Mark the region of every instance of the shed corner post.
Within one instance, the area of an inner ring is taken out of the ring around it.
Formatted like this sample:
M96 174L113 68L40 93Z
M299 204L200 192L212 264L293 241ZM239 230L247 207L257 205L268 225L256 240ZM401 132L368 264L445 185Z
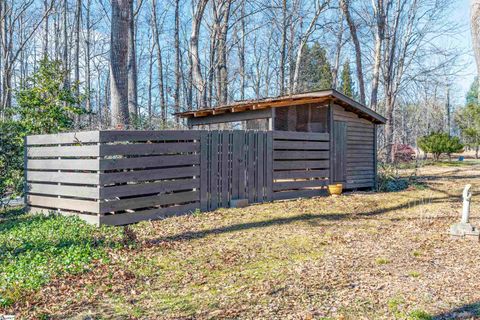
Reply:
M333 180L334 174L333 170L334 166L334 140L333 142L334 136L334 119L333 114L334 112L332 102L333 101L329 101L328 108L328 120L329 142L329 184L333 184Z
M374 178L373 191L376 191L377 189L377 166L378 168L377 160L378 156L377 155L377 129L378 125L374 123L374 133L373 140L374 138L373 145L374 143L373 152L373 156L374 174Z
M24 174L23 189L23 193L24 203L26 211L28 211L29 210L28 205L28 185L27 180L28 160L27 141L27 136L25 136L24 139L23 143L24 149L24 169L23 176Z
M209 163L208 154L208 134L209 132L205 130L201 130L200 133L200 210L204 212L208 211L209 207L208 198L208 161Z

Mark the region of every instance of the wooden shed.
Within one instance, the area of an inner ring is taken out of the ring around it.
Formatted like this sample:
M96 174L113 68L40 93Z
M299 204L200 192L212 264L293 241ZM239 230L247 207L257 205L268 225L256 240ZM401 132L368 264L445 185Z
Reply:
M270 131L284 131L322 133L328 133L330 146L329 151L330 183L342 183L345 189L373 188L375 185L377 156L376 143L376 134L377 126L386 122L385 118L367 107L335 90L331 89L265 99L241 101L222 106L178 113L180 117L186 118L188 126L193 129L204 130L220 130L231 129Z

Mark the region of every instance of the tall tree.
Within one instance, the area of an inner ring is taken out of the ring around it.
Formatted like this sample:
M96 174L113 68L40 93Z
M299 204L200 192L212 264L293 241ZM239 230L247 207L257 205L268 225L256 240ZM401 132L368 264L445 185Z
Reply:
M328 1L315 1L315 9L314 14L305 32L301 37L299 46L298 46L296 58L294 70L293 81L293 85L292 92L297 92L299 74L300 70L300 66L305 45L306 45L309 38L315 30L316 23L320 15L327 7Z
M128 41L128 107L129 113L138 118L138 114L137 77L138 79L137 70L136 44L135 33L135 19L134 0L129 0L129 18Z
M357 77L358 81L360 98L360 102L364 105L366 101L365 96L365 89L363 68L362 57L362 51L356 25L351 14L350 9L350 0L340 0L340 5L350 30L351 37L354 45L355 51L355 56Z
M157 66L158 74L158 88L159 92L161 113L162 125L166 126L167 113L167 109L164 88L163 64L162 51L160 41L160 35L157 16L157 5L156 0L152 0L152 22L154 42L156 51Z
M340 86L342 93L351 98L354 98L355 94L354 93L354 86L351 73L350 65L350 61L346 60L343 65L341 76L341 81Z
M174 25L175 25L174 29L175 35L174 34L175 58L175 72L174 70L175 78L174 101L174 110L177 114L180 110L180 88L181 84L180 55L181 55L180 50L180 5L179 0L175 0L175 14L174 21L175 19ZM179 124L179 118L177 115L175 118L177 127Z
M111 45L110 52L110 82L111 118L112 126L116 128L124 128L128 127L129 123L128 94L128 58L130 13L131 7L130 0L111 0L111 34L110 41Z
M198 0L198 3L193 3L193 12L191 33L190 40L190 60L191 70L190 68L191 79L190 92L194 87L197 98L197 108L205 107L206 103L206 97L205 82L202 75L200 59L199 52L199 39L200 29L201 23L203 16L208 0Z
M298 89L300 92L305 91L328 89L331 87L332 79L332 74L331 65L328 60L326 51L317 41L311 46L304 46L304 53L302 56L302 62L300 63L299 76L299 81Z
M480 75L480 0L471 0L471 10L470 8L471 16L471 28L473 47L476 62L477 66L477 76ZM480 100L480 87L479 87L477 95L479 102Z

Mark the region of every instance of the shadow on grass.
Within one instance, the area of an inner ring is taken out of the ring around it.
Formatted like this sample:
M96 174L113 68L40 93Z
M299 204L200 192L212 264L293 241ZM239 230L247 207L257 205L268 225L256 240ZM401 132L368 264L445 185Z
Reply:
M465 319L479 319L480 315L480 302L473 302L475 303L466 304L457 308L452 309L432 316L432 319L439 320Z
M210 229L195 231L188 231L178 234L154 239L149 243L154 244L165 242L172 242L193 240L203 238L213 234L221 234L252 229L260 229L272 226L278 226L298 222L331 221L350 219L355 219L372 217L385 214L394 211L414 208L423 205L427 205L435 203L442 203L454 200L459 200L460 196L443 192L446 196L426 199L415 199L395 206L368 211L360 212L355 214L343 213L313 214L303 214L285 218L277 218L268 220L235 224Z

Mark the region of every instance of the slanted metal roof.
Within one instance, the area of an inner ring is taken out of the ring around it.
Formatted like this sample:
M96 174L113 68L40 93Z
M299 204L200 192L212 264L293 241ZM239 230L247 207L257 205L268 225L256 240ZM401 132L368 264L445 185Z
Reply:
M314 103L333 102L343 107L348 111L353 112L366 119L378 124L385 124L387 119L364 105L356 101L333 89L289 95L252 100L237 101L229 104L212 108L205 108L197 110L178 113L176 115L186 118L208 117L226 113L232 113L241 112L249 110L258 110L262 109L280 107L300 105Z

